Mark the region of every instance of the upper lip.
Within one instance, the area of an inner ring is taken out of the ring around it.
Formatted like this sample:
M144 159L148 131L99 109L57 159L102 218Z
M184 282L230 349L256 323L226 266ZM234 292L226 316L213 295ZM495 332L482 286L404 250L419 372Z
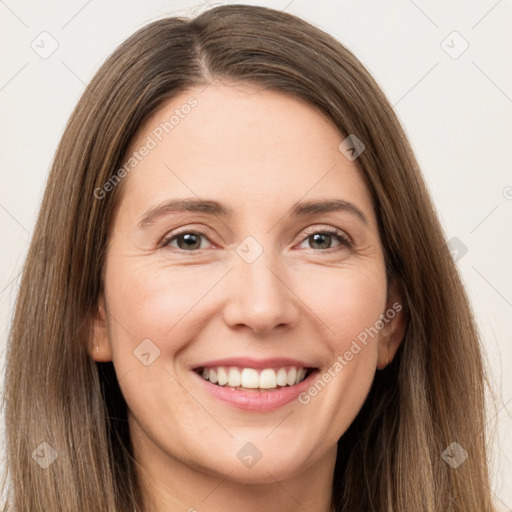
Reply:
M283 357L259 359L244 357L234 357L230 358L226 358L206 361L192 366L192 370L196 370L200 368L226 366L261 369L288 366L294 366L300 368L317 368L316 365L306 361Z

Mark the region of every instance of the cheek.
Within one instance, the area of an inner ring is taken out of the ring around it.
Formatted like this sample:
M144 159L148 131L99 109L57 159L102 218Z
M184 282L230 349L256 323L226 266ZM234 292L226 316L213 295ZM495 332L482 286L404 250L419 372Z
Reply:
M365 267L361 265L335 269L331 268L316 273L309 281L305 281L300 293L308 299L307 304L320 320L316 323L321 329L320 341L330 354L330 360L310 386L299 398L300 403L325 426L324 441L326 446L338 439L350 426L365 401L375 374L378 335L369 334L385 309L386 301L386 281L384 269L378 265Z
M197 267L191 266L178 269L163 265L150 267L144 263L133 265L133 261L129 266L120 265L114 269L109 277L112 288L108 299L116 318L130 334L132 338L138 339L149 338L157 340L170 339L176 339L176 335L189 321L189 317L194 316L195 310L201 309L201 300L215 284L219 280L220 273L210 271L198 273Z
M317 273L309 280L300 280L300 296L305 298L308 306L322 322L325 334L324 338L336 355L344 352L349 349L351 342L367 329L375 325L384 311L386 302L386 282L385 273L378 265L361 267L330 268Z
M200 416L201 411L188 399L178 382L182 376L181 369L175 366L181 352L201 328L195 321L201 309L201 299L220 277L204 271L202 276L197 276L197 270L192 266L178 270L166 265L149 265L142 259L138 261L128 256L117 258L117 265L110 265L106 277L106 295L110 315L110 337L113 353L112 358L121 389L129 408L146 429L151 430L152 419L158 417L170 408L180 412L180 422L173 424L175 429L190 421L188 417Z

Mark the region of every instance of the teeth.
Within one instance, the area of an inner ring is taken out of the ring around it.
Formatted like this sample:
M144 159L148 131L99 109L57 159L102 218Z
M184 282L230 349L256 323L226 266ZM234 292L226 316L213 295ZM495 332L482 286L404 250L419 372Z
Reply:
M258 373L255 369L249 368L244 368L241 374L241 386L247 388L254 388L254 389L259 387L259 380Z
M279 386L292 386L304 380L306 373L306 368L289 367L282 367L278 369L269 368L260 370L252 368L224 367L203 368L202 377L214 384L235 388L241 387L251 389L273 389Z
M277 377L275 371L271 369L264 369L259 376L259 387L266 389L276 388L277 383Z
M217 371L217 375L218 383L220 386L224 386L228 381L228 376L224 368L223 367L219 367Z
M231 387L236 387L240 386L241 382L241 376L240 371L236 368L232 367L229 369L228 378L228 386Z
M288 384L288 376L285 368L280 368L278 372L276 377L276 381L277 385L282 386L284 386Z
M287 376L288 374L287 382L289 386L294 385L297 381L297 369L294 367L292 367L288 372Z

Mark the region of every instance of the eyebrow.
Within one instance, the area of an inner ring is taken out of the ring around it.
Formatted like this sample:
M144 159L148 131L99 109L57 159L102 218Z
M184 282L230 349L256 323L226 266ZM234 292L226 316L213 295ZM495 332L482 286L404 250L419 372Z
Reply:
M182 199L174 199L168 200L148 210L143 216L139 223L139 227L144 228L155 222L159 218L172 213L189 212L204 213L221 217L228 218L232 217L234 213L233 209L217 201L211 200L201 200L193 198L186 198ZM303 217L341 211L353 214L369 227L369 222L366 216L357 206L350 202L339 199L328 199L324 200L298 202L293 205L289 214L290 216Z

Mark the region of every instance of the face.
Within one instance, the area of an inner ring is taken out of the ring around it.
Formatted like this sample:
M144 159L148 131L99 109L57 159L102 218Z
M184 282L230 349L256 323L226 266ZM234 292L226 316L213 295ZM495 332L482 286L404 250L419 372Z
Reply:
M387 286L382 245L370 196L356 163L337 148L344 139L327 117L305 102L274 92L257 90L243 84L213 85L181 93L147 120L129 149L140 155L121 184L122 192L113 221L95 335L94 360L112 361L129 410L129 423L137 455L154 465L193 468L210 474L227 475L241 482L264 482L288 478L319 465L333 468L337 442L361 409L377 369L393 357L403 334L403 318L396 304L401 299Z

